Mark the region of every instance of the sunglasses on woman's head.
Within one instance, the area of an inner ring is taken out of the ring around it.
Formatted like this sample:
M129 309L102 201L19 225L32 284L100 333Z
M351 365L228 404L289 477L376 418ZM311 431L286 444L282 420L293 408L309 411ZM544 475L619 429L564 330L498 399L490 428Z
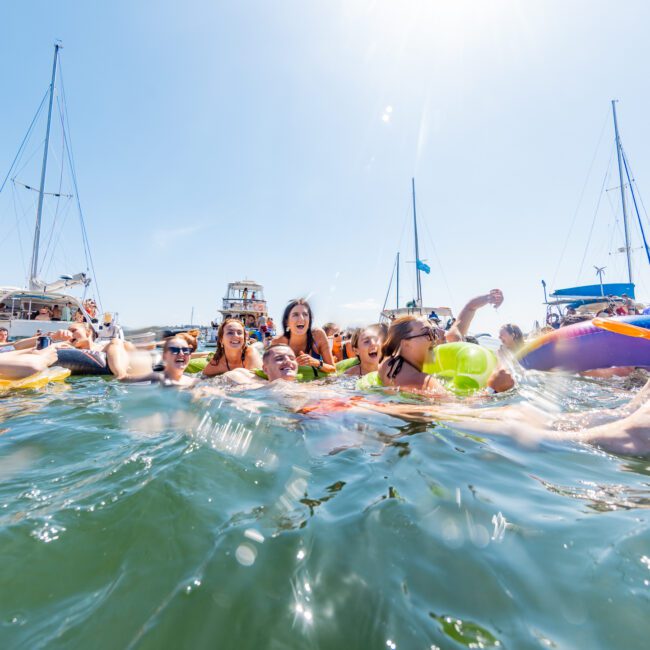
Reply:
M176 355L181 354L186 355L190 354L191 350L189 347L184 347L170 346L166 349L173 355Z

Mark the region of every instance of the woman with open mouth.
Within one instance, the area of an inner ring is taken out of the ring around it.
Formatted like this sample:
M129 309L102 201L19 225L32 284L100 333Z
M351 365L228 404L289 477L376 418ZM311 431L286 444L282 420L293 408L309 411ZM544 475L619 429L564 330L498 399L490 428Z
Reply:
M357 329L352 336L351 343L353 353L359 359L359 363L348 369L344 374L348 376L363 376L367 374L378 370L381 347L386 334L386 327L378 324L362 328Z
M283 334L275 338L272 345L286 344L294 351L299 366L309 366L324 373L334 373L336 369L334 360L326 334L321 328L313 328L313 313L307 301L303 299L293 299L287 306L284 311L282 320Z
M262 360L259 353L254 346L248 345L248 339L246 331L241 321L234 318L226 318L220 326L217 335L217 343L215 353L213 357L203 370L203 377L210 377L219 375L238 368L245 368L251 370L262 367Z
M164 342L162 360L165 368L161 371L155 371L142 375L128 375L121 380L131 383L158 382L165 386L172 386L184 388L191 388L197 383L198 379L184 374L193 353L197 347L197 338L186 332L182 332L168 339Z
M427 320L413 315L401 317L392 322L381 351L381 359L379 365L379 376L384 386L395 386L434 397L450 396L441 382L434 376L423 372L424 365L431 357L434 347L445 342L445 331L439 328L432 327ZM498 366L487 380L487 388L493 392L504 392L514 387L514 380L508 371Z

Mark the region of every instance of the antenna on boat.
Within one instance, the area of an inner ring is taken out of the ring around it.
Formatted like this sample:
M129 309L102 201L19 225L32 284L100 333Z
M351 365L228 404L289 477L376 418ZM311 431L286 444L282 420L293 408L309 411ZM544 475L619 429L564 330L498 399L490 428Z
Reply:
M52 75L49 93L49 100L48 115L44 148L39 194L34 236L32 257L30 269L29 287L32 290L40 288L37 280L38 272L38 262L40 239L44 192L45 179L46 175L49 142L51 122L58 54L59 50L62 46L60 41L56 41L54 45L54 54Z
M396 258L396 309L399 309L399 262L400 254L398 250Z
M415 191L415 185L414 178L412 178L412 193L413 211L414 229L415 249L416 271L417 307L421 309L422 305L422 295L420 271L419 242L418 238L416 210Z
M625 243L625 249L627 262L628 278L628 282L632 285L631 251L629 239L629 234L624 183L623 176L622 153L622 147L618 130L616 110L616 104L617 100L611 100L615 133L616 144L620 187L623 216ZM602 287L602 278L601 280L601 289Z
M594 268L599 279L601 290L601 295L604 296L604 291L603 278L604 272L606 267L602 267L594 266Z

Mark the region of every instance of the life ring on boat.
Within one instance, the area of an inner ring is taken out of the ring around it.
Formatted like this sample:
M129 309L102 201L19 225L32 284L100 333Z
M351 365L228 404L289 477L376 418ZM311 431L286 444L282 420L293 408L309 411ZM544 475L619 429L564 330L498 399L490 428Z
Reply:
M548 313L546 319L546 324L551 327L555 329L559 328L560 322L560 318L558 314L556 313Z
M0 391L5 391L15 389L36 389L41 388L46 385L53 382L62 382L71 374L70 370L54 366L40 372L18 380L0 379Z
M585 321L558 329L543 335L525 345L517 355L523 368L546 371L557 370L571 372L577 372L614 367L650 367L650 341L594 325L593 321ZM643 315L607 319L611 326L618 322L650 330L650 315Z

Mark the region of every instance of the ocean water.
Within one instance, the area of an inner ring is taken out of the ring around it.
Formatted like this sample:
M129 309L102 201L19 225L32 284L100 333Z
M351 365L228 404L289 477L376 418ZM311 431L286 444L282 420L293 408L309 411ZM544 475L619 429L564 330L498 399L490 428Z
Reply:
M532 445L435 422L413 423L371 411L337 409L333 396L346 400L354 393L354 385L272 386L248 393L225 390L217 381L199 395L151 386L125 386L100 378L76 378L62 386L0 397L0 648L21 648L416 649L449 648L647 648L650 636L650 460L614 456L582 444L549 442ZM620 385L566 378L526 379L520 392L497 403L527 400L564 413L623 404L631 394ZM325 399L324 407L304 409Z

